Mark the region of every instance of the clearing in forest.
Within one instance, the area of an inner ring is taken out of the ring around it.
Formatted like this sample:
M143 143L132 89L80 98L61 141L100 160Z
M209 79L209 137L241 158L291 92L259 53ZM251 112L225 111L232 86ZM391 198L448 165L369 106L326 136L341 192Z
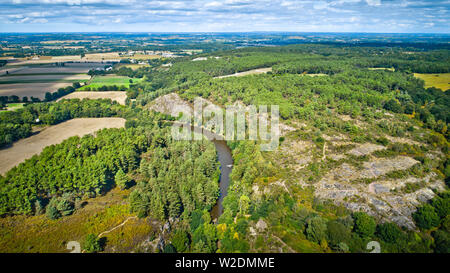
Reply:
M425 88L433 87L438 88L444 91L450 89L450 73L429 74L414 73L414 76L421 79L425 81Z
M268 68L262 68L250 70L249 71L239 72L234 74L221 76L215 77L216 78L220 78L235 77L239 77L249 75L257 74L261 74L266 73L272 71L272 68L270 67Z
M125 126L125 119L121 118L78 118L70 120L61 123L47 128L37 134L15 142L11 147L0 150L0 174L4 174L9 170L27 159L42 152L43 149L48 146L60 143L64 140L73 136L83 136L87 134L91 134L101 129L108 128L120 128Z

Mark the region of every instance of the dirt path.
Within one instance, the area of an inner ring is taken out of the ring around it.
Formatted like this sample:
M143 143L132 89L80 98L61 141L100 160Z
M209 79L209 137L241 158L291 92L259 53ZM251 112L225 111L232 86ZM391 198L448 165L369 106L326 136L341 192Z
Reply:
M100 238L105 234L109 233L121 227L126 224L129 220L133 219L137 219L137 216L130 216L132 217L128 217L125 221L113 228L109 230L103 232L98 235L98 238Z
M37 134L24 139L22 139L14 143L13 146L5 149L0 149L0 174L4 174L10 169L36 154L40 154L45 147L53 144L57 144L70 137L75 136L83 136L87 134L91 134L103 128L120 128L125 126L125 119L121 118L79 118L66 121L59 124L47 128Z

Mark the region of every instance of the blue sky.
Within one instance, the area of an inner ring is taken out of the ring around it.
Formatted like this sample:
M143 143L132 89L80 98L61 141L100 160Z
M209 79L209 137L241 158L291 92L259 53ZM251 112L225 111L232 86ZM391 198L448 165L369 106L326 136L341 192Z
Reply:
M393 32L412 33L416 32L433 33L449 33L449 13L450 1L382 0L309 0L304 1L286 0L226 0L218 1L198 0L182 1L106 0L0 0L0 32L95 32L108 31L131 32L224 32L269 31L330 32Z

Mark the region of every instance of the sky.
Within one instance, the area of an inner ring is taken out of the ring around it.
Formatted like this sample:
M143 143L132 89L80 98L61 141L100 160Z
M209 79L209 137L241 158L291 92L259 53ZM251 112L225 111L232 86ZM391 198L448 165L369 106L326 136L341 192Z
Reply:
M197 0L181 1L177 0L165 1L135 0L0 0L0 32L238 32L261 31L318 32L367 32L390 33L449 33L449 17L450 0L339 0L225 0L219 1Z

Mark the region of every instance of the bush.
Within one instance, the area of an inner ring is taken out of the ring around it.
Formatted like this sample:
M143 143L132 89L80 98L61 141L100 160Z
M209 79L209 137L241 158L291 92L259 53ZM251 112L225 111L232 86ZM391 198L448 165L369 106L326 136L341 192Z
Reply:
M54 220L60 218L61 216L60 212L59 212L55 206L51 206L49 205L46 210L46 214L48 218Z
M450 253L450 237L448 233L441 230L438 230L432 233L433 236L435 241L435 252L438 253Z
M431 204L434 208L436 212L440 218L444 218L448 215L450 214L450 198L445 198L437 197L433 199Z
M103 250L103 248L100 242L100 241L95 234L90 234L88 235L87 235L85 240L83 244L83 249L88 253L94 253L99 252Z
M189 244L189 240L188 236L186 232L182 230L177 230L174 234L171 240L173 246L175 247L177 253L178 252L184 252L188 250Z
M124 189L126 189L129 185L129 180L127 176L122 170L123 169L119 169L115 176L115 182L118 187L123 190Z
M348 243L351 237L350 231L345 225L340 222L336 221L330 221L327 226L327 234L329 245L334 249L339 250L339 245L342 243Z
M384 104L383 108L390 111L397 113L401 113L403 112L403 108L402 107L396 100L392 99L391 99Z
M377 234L379 238L386 242L390 243L394 243L398 241L401 238L402 232L398 226L396 224L392 223L384 223L377 226Z
M439 225L440 221L439 215L437 214L435 210L431 205L427 204L425 204L425 205L419 208L418 209L413 215L413 217L415 221L417 226L422 229L429 229L433 227L437 227Z
M370 216L367 214L363 212L357 212L353 214L353 218L355 222L354 229L354 231L362 237L372 237L376 229L376 223L374 219Z
M307 223L306 234L309 240L319 243L324 239L326 238L327 227L325 219L319 216L316 216L309 219L308 219Z

